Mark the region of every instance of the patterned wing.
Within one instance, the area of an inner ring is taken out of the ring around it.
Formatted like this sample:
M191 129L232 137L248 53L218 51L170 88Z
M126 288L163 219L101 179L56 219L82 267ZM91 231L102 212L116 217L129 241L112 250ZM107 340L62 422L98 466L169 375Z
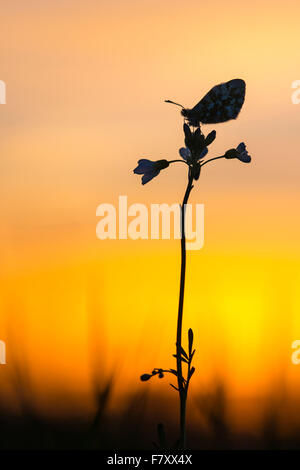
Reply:
M222 123L232 119L236 119L244 103L246 83L241 79L234 79L227 82L214 86L201 100L195 107L188 111L188 119L206 124Z

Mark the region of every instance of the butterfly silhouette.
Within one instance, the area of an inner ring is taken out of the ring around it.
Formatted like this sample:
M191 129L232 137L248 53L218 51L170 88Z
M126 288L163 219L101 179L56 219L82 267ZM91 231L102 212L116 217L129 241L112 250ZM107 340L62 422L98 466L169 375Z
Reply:
M243 105L245 97L246 83L241 79L234 79L227 82L219 84L213 87L192 109L188 109L179 104L169 100L165 100L165 102L171 103L182 107L181 113L191 126L199 127L200 123L207 124L212 124L225 122L232 119L236 119Z

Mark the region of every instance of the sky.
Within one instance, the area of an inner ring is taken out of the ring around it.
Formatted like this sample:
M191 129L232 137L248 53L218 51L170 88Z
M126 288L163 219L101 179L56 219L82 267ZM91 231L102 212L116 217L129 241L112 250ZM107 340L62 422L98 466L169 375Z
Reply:
M68 395L84 409L89 408L93 374L109 377L113 371L116 377L116 400L111 406L116 409L128 393L145 386L169 394L166 383L140 384L137 376L159 364L172 366L179 285L179 241L155 240L97 240L96 235L96 207L102 203L117 204L119 195L127 195L129 203L176 203L182 200L186 178L183 165L173 166L144 187L133 171L139 158L178 158L178 150L183 144L182 120L178 108L163 102L167 98L191 107L214 85L237 77L246 80L246 99L238 120L203 127L204 134L215 128L218 138L210 147L210 158L244 141L252 158L251 164L222 160L205 167L191 195L191 202L205 204L205 248L188 254L184 328L193 327L198 345L192 395L222 379L231 398L255 400L275 394L278 381L292 401L300 378L300 368L291 363L291 342L300 338L299 297L299 140L300 106L292 103L292 82L299 79L299 1L163 1L35 1L12 1L1 7L0 53L1 57L0 79L7 83L6 105L0 105L1 245L0 338L7 343L8 364L0 367L3 398L16 407L17 397L10 383L14 364L20 363L32 383L40 407L46 412L58 403L53 397ZM250 412L232 408L232 418L248 424ZM61 412L69 413L70 401L59 399Z

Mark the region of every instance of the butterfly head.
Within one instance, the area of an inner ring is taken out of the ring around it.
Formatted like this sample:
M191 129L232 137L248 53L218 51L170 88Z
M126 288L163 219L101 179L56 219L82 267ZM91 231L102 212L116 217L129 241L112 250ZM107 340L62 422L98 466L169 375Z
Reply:
M185 118L190 126L195 127L200 127L200 122L198 116L195 116L195 112L194 114L193 111L189 109L183 108L181 111L181 115Z

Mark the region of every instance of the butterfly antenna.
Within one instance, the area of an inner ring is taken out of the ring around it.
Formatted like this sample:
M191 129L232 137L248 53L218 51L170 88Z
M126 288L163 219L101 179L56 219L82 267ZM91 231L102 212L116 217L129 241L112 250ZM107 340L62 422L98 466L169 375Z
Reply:
M184 109L184 105L183 107L181 104L174 102L170 100L165 100L166 103L170 103L181 107Z

